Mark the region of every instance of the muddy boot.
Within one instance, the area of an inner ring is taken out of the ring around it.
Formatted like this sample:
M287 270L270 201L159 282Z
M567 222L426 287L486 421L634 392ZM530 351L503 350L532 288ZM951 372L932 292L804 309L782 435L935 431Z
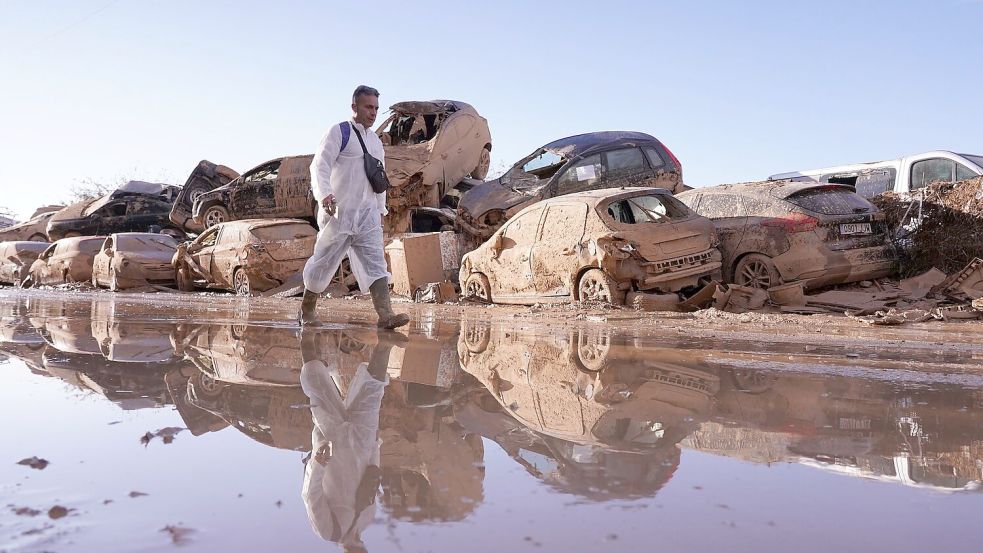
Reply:
M317 322L316 309L318 297L320 295L305 289L300 314L300 325L311 324Z
M381 328L392 329L408 324L409 320L409 316L405 314L397 314L392 311L387 279L381 278L372 283L370 287L370 291L374 307L379 317L377 326Z

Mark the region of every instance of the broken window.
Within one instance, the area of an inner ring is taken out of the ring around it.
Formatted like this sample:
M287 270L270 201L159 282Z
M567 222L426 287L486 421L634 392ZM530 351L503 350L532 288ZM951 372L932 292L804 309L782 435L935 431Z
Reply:
M570 166L558 180L557 193L561 195L568 192L576 190L581 190L592 186L605 176L605 172L604 167L601 162L601 155L597 154L583 159Z
M262 166L243 176L243 181L246 182L261 181L274 180L278 177L278 173L281 162L279 159L275 161Z
M866 198L870 198L894 189L895 182L897 171L892 168L887 168L883 169L873 169L864 171L856 177L854 185L858 194Z
M608 205L607 212L617 223L628 224L651 223L665 221L676 218L684 218L689 214L687 208L672 198L653 195L645 195L619 200Z
M217 241L218 232L218 228L215 228L201 237L198 244L199 248L211 247L215 245Z
M934 182L953 182L956 162L942 158L933 158L916 162L912 166L910 188L913 190L923 188Z
M608 178L614 179L621 177L625 177L645 172L647 169L642 153L639 149L633 147L629 148L611 151L605 153L607 173Z

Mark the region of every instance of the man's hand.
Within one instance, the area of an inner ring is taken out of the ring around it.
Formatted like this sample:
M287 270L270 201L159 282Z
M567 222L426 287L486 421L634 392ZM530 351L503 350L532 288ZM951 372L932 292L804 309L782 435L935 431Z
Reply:
M330 194L323 199L321 203L322 207L326 214L330 216L334 216L336 212L337 208L337 203L334 196Z

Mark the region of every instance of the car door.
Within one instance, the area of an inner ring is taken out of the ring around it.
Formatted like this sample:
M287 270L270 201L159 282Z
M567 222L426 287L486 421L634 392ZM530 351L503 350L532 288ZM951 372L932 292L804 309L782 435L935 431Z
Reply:
M605 171L600 154L595 154L572 162L554 178L553 182L545 189L549 192L544 197L554 197L596 188L604 188L606 184Z
M212 261L219 231L222 226L215 226L206 230L188 249L188 254L206 274L206 280L210 283L215 282L215 277L210 274ZM194 279L196 280L201 279L201 274Z
M167 216L170 212L171 204L155 197L134 197L127 203L127 215L123 225L126 232L147 232L154 226L161 227L168 224Z
M213 249L213 254L210 261L210 270L217 283L230 288L232 284L232 273L237 263L239 250L244 246L240 236L240 228L236 226L224 226L218 233L217 242Z
M543 212L543 208L537 208L509 221L502 231L502 248L496 259L489 263L489 277L493 297L506 299L511 298L517 299L531 297L535 292L530 261L531 250L537 236L540 218Z
M111 260L113 255L114 243L114 237L110 236L105 241L102 247L93 260L93 275L98 278L100 276L105 277L109 277L109 268L111 264ZM100 279L99 284L109 284Z
M230 190L230 212L234 218L266 217L275 215L275 191L281 160L276 160L260 166L242 176Z
M57 248L57 244L52 244L39 256L38 261L41 261L38 265L38 270L32 274L32 279L36 281L35 284L48 284L50 277L50 264Z
M548 206L531 252L531 268L535 291L538 296L553 298L561 297L566 298L571 296L573 281L580 268L580 252L585 229L588 206L580 202L567 204L553 204Z
M108 204L88 217L98 219L97 230L97 234L110 234L118 232L124 232L127 212L127 202L124 200L117 200Z

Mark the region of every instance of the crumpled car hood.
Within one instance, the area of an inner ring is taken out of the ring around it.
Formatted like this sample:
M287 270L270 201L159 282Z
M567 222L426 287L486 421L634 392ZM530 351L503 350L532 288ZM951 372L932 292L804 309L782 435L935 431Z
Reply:
M474 186L461 197L458 208L466 210L474 219L491 210L496 209L506 210L525 203L535 201L536 197L516 192L509 187L503 186L500 178Z

